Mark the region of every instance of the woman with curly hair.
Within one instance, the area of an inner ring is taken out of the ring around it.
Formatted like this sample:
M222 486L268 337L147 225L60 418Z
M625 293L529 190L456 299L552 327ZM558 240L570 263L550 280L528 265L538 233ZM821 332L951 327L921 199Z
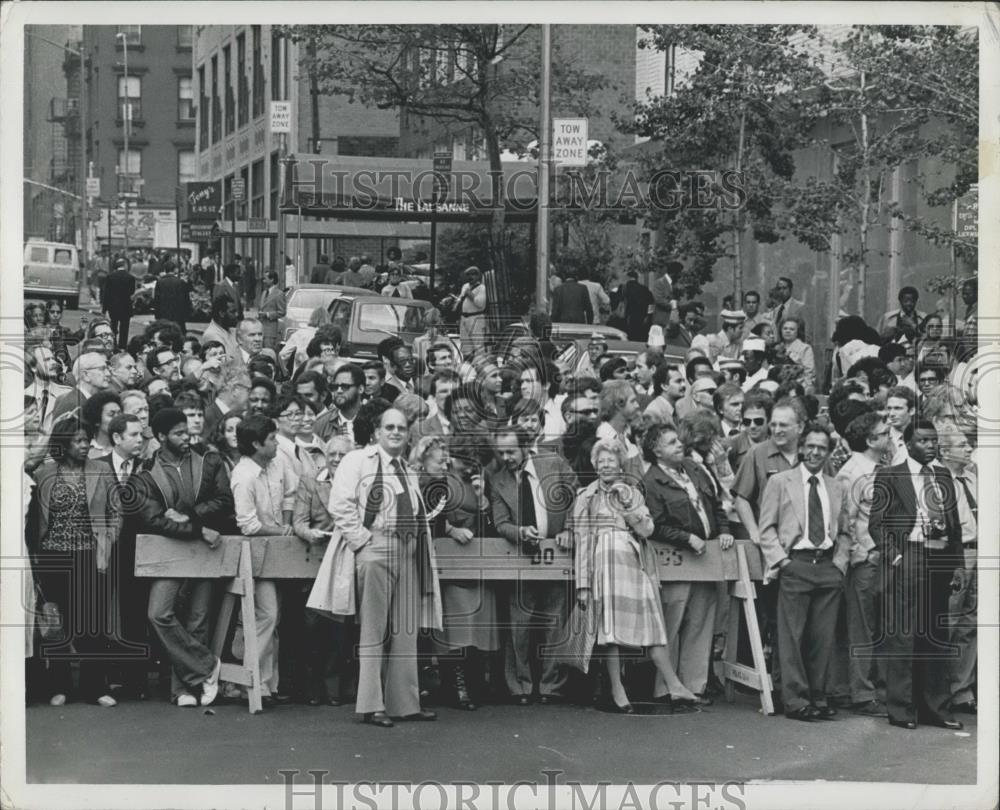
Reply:
M575 547L576 593L580 609L595 612L597 644L606 646L605 659L612 699L607 709L621 713L634 713L621 679L619 646L645 647L659 674L668 685L670 697L666 700L692 704L697 699L678 678L670 659L661 604L655 552L647 542L655 528L641 490L624 479L623 468L627 458L626 448L616 439L600 439L593 447L590 457L599 477L577 496L571 521Z
M89 454L89 458L94 459L100 458L111 453L113 447L109 431L110 422L122 411L122 401L118 395L107 390L97 392L85 401L81 409L81 416L91 438Z

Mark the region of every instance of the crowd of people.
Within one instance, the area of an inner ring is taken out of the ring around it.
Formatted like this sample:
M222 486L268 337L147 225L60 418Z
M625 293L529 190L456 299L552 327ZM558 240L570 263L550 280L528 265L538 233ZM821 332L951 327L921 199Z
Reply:
M675 710L710 705L721 688L713 666L727 642L727 583L659 581L657 550L697 555L747 541L759 550L765 577L756 602L778 706L788 718L817 723L849 710L913 729L919 722L960 729L955 711L976 712L976 561L975 280L962 289L969 310L960 335L916 310L916 290L901 290L899 307L872 328L857 316L842 318L833 334L834 358L825 384L789 279L779 279L774 308L762 313L756 291L720 313L720 332L704 336L704 307L674 301L668 283L654 283L642 315L644 351L630 361L610 353L596 333L583 372L558 366L546 312L531 317L532 335L499 355L483 323L482 273L474 272L460 293L460 351L432 315L426 338L412 346L387 336L373 361L341 356L341 334L320 312L287 352L243 300L216 288L208 326L198 338L175 320L159 318L126 343L109 319L94 319L80 335L60 330L57 304L27 317L24 500L38 626L27 637L29 697L60 705L74 695L107 707L147 694L151 659L169 666L172 702L187 708L240 697L240 686L220 682L221 659L208 647L220 589L212 579L147 579L134 576L137 534L155 534L216 547L222 535L292 536L324 552L316 581L255 580L256 631L265 706L297 699L315 705L351 701L366 723L390 728L397 719L434 720L427 699L437 676L443 697L464 710L501 697L518 705L596 698L609 712L634 712L629 694L646 693ZM434 550L441 541L463 545L497 537L519 556L555 545L573 553L576 581L440 580ZM559 313L596 311L588 287L583 297L564 291L553 298ZM224 658L241 659L245 646L241 625L228 629ZM597 312L634 309L597 296ZM70 661L79 661L79 686L74 688Z

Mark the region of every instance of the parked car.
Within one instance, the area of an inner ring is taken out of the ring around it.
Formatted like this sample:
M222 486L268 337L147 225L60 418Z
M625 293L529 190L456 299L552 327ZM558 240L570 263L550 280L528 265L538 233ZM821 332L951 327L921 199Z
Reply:
M329 303L331 322L339 328L343 337L341 354L362 361L377 359L377 346L387 337L398 337L408 345L426 329L424 321L431 306L428 302L414 299L394 298L372 295L370 291L362 290L358 292L345 292Z
M342 295L348 293L359 295L370 295L371 291L355 287L305 283L291 286L286 291L286 315L277 322L278 334L282 343L286 341L291 334L302 327L308 326L310 316L315 307L323 307L328 309L331 302Z
M57 298L63 301L66 308L79 309L80 287L82 282L77 247L72 244L30 239L24 244L23 284L25 297L32 297L52 299Z
M579 375L583 369L587 355L587 349L590 342L589 339L577 339L570 342L557 353L556 363L564 373L571 373L575 376ZM621 356L627 360L630 367L634 366L637 355L648 349L645 343L620 340L609 340L605 356ZM677 346L665 346L664 351L664 358L670 363L683 367L684 361L684 348Z
M595 332L600 334L608 340L626 341L627 337L626 333L619 329L601 324L585 324L561 322L552 323L551 341L556 345L557 354L574 340L587 340ZM526 323L522 322L507 324L500 332L497 339L496 352L498 356L505 360L509 359L512 349L517 341L526 338L531 338L531 333Z

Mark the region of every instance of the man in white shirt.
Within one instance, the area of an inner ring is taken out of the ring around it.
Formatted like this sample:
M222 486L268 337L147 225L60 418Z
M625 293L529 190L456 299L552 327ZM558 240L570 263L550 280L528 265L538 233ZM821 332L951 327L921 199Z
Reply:
M862 715L885 717L887 712L884 702L885 676L884 662L871 656L871 648L880 631L879 604L882 577L879 555L868 531L868 520L874 493L874 477L891 438L889 427L878 413L868 412L856 417L846 427L843 435L853 453L836 474L836 478L847 494L848 516L851 538L849 565L845 586L848 647L837 652L845 657L851 701L855 711Z
M826 692L830 662L835 649L837 618L842 597L850 543L847 500L838 481L822 473L833 442L827 427L815 422L803 427L799 445L802 462L788 471L773 474L764 488L759 520L760 548L768 571L779 570L777 617L782 706L787 717L801 721L830 720L838 711L827 704Z
M238 345L239 356L245 366L249 364L250 359L263 349L263 325L258 319L245 319L239 322L236 332L236 341Z
M303 473L303 466L298 454L295 439L301 429L304 404L296 394L284 394L279 396L271 411L277 426L276 442L277 450L275 461L286 465L291 472L296 490Z
M599 282L589 279L589 273L585 270L579 270L579 283L583 285L587 290L590 297L593 313L592 324L599 324L602 322L601 317L601 310L609 311L610 305L610 299L607 293Z
M915 407L915 395L909 388L902 386L895 386L889 390L885 406L886 420L890 429L890 441L883 458L883 464L894 465L902 463L907 457L906 443L904 439L904 432L913 419Z
M742 386L744 392L749 392L758 383L767 379L770 368L766 361L766 343L762 338L752 337L743 341L741 348L741 353L746 373L746 378Z
M464 358L469 359L475 354L485 352L487 331L486 311L488 304L486 287L483 282L481 272L478 267L472 266L465 271L466 281L460 293L461 309L460 329L461 351Z
M747 315L741 310L727 310L720 312L721 330L708 337L708 357L717 367L719 359L736 359L740 357L743 326Z
M296 484L288 467L277 460L277 427L273 420L260 414L251 414L237 426L237 443L242 457L232 471L231 484L237 525L243 535L284 536L292 535L292 514L296 492ZM278 648L277 627L281 607L275 580L254 579L255 612L262 695L270 699L278 690Z

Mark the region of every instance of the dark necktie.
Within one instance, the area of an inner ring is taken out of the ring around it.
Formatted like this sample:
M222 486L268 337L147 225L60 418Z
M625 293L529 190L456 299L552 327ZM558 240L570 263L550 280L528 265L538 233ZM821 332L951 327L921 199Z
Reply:
M381 460L379 459L377 471L366 501L363 523L364 528L370 529L374 522L377 515L381 509L385 496L385 490Z
M739 429L734 428L729 430L728 435L729 437L738 436L740 433Z
M413 539L415 535L414 511L410 493L409 483L403 468L402 463L399 459L393 459L391 463L400 486L401 491L396 500L396 520L397 530L403 540Z
M957 479L961 485L966 495L973 517L978 524L978 506L977 501L970 487L967 479L963 476L958 476Z
M522 470L520 474L519 495L519 526L533 527L537 527L537 520L533 493L530 478L526 471Z
M780 330L781 321L785 310L785 305L783 302L779 307L777 313L776 320L775 322Z
M50 394L49 390L47 387L43 389L40 405L39 420L40 424L44 425L44 420L46 415Z
M399 292L398 287L396 287L393 292L391 297L395 297L396 298L401 297Z
M933 471L929 465L925 465L920 469L924 480L923 489L923 496L924 504L928 519L933 523L937 522L943 524L944 516L941 507L943 500L936 478Z
M810 542L817 548L825 541L825 531L822 505L818 490L818 480L816 476L809 476L808 481L809 485L808 516L808 534Z

